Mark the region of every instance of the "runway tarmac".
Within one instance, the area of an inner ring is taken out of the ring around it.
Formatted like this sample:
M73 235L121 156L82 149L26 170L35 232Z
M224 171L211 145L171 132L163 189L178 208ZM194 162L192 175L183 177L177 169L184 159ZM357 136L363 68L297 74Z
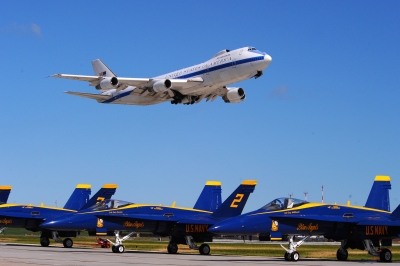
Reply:
M12 244L0 243L0 265L16 265L27 266L50 265L62 265L60 266L81 265L97 266L106 265L127 265L131 264L140 265L169 265L196 266L205 265L209 266L240 265L246 266L253 265L285 265L289 264L298 266L329 265L348 265L375 264L380 262L372 261L351 261L341 262L334 260L301 259L297 262L287 262L280 258L261 257L249 256L237 256L211 255L207 256L194 254L173 254L154 252L132 251L127 251L121 254L111 252L111 250L98 248L96 249L74 248L68 249L58 246L42 247L38 245ZM391 263L390 265L400 265L400 263Z

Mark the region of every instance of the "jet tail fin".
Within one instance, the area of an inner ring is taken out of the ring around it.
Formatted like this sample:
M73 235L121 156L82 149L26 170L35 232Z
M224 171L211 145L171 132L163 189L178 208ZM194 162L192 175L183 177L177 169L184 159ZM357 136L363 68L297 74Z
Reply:
M109 77L116 77L115 73L114 73L99 59L97 59L92 61L92 65L94 72L96 76Z
M13 186L0 186L0 203L7 203L12 187Z
M87 184L78 184L67 202L64 207L65 209L78 210L85 204L86 204L88 200L91 193L91 185Z
M391 189L390 176L376 176L372 187L369 196L365 205L365 207L379 209L381 210L390 211L390 207L389 190Z
M86 204L85 204L79 209L86 209L90 207L103 200L105 200L109 199L114 195L118 185L114 184L105 184L99 191L88 200Z
M217 181L207 181L195 205L194 204L194 209L198 209L203 210L214 212L221 204L221 182Z
M216 218L227 218L236 216L241 214L247 201L250 194L254 191L257 181L253 180L244 180L241 184L221 205L212 215L211 217Z

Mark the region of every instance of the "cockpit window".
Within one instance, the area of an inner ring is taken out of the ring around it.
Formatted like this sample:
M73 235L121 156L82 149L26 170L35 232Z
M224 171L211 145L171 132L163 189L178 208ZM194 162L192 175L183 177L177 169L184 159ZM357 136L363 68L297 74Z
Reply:
M107 199L109 200L104 200L100 202L89 208L90 209L94 211L110 209L113 209L129 205L134 203L121 200L111 199Z
M269 211L282 210L289 209L300 206L308 202L303 200L292 198L277 198L269 203L260 209L264 209Z
M248 50L249 51L257 50L257 49L253 47L249 47Z

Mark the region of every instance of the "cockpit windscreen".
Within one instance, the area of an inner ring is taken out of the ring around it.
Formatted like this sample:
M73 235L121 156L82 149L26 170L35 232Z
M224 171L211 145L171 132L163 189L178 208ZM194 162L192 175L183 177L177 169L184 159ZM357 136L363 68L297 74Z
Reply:
M92 209L94 211L110 209L113 209L129 205L134 203L121 200L111 199L107 199L109 200L104 200L99 202L88 209Z
M264 209L269 211L282 210L289 209L300 206L308 202L306 201L294 198L278 198L274 200L267 204L263 207L260 209Z

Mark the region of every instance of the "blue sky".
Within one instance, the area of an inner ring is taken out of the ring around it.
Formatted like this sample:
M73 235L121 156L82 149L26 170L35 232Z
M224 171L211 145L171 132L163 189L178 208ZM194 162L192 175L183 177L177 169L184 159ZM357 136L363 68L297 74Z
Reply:
M259 183L244 210L251 211L278 197L286 196L291 192L295 198L304 198L303 191L308 191L308 201L321 201L321 184L325 186L325 201L364 205L375 175L390 175L392 179L391 203L393 208L400 204L400 173L399 72L400 52L400 3L396 1L260 1L249 4L242 1L118 1L112 4L108 1L6 1L2 6L5 11L0 18L0 69L2 74L0 106L1 117L0 138L0 172L2 184L14 186L9 202L55 205L63 206L77 183L90 183L94 192L105 183L117 183L119 188L115 197L133 202L171 204L175 199L179 206L192 207L207 179L222 181L224 199L245 179L256 179ZM239 104L226 104L221 100L188 106L165 103L148 107L98 104L94 101L64 94L66 90L95 93L94 89L83 82L45 78L56 73L92 75L91 61L100 57L118 76L135 77L151 77L203 62L222 49L235 49L244 46L253 46L271 55L273 60L260 79L246 81L236 85L245 88L247 99Z

